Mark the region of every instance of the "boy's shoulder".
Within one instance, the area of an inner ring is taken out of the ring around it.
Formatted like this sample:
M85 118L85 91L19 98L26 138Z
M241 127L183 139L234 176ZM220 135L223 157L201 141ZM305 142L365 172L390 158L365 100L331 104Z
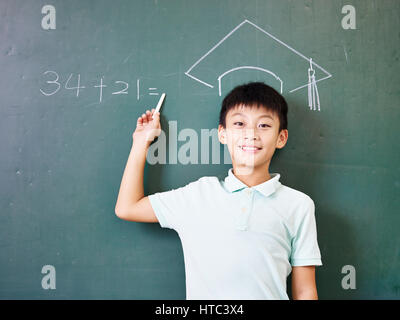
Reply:
M188 184L192 186L193 187L201 187L213 185L216 185L216 183L219 183L219 178L215 176L204 176L200 177L196 180L194 180Z
M196 180L192 180L192 181L186 184L185 188L200 195L208 194L216 196L217 194L221 194L219 193L224 190L222 186L222 182L221 178L217 176L206 175L200 177Z
M293 188L287 186L282 184L275 196L278 200L279 204L279 210L283 216L285 216L288 221L300 221L307 216L314 214L315 206L314 202L310 196L303 192Z
M279 190L278 194L279 194L283 197L292 201L296 203L306 203L308 204L313 201L310 196L305 193L301 191L285 185L281 184L281 188Z
M216 184L216 182L219 182L218 177L212 176L203 176L188 182L180 188L185 188L185 189L189 188L190 189L195 188L199 188Z

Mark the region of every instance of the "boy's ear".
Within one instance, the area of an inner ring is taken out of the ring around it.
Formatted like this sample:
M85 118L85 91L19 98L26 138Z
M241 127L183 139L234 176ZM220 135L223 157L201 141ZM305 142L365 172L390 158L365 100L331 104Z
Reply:
M276 148L280 149L282 148L286 145L288 138L288 130L286 129L282 129L284 130L281 130L278 136L277 145L276 143Z
M218 138L221 144L225 144L227 143L226 140L226 132L225 128L221 125L219 125L218 128Z

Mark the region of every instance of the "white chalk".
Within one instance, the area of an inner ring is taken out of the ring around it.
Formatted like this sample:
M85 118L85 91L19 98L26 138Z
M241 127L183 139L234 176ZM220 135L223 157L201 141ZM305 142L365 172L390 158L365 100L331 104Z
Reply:
M163 93L160 98L158 102L157 106L155 110L155 112L159 112L160 109L166 95L167 94Z

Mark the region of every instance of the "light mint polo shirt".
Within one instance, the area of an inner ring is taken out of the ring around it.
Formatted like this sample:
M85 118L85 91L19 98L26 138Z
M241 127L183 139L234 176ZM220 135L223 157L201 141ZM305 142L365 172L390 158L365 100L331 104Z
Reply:
M248 187L235 176L230 168L224 181L212 176L205 176L182 187L149 195L149 199L161 227L173 229L177 232L181 240L183 250L186 276L186 300L249 299L288 299L286 284L287 277L291 272L293 266L322 265L320 251L318 246L314 202L308 195L284 185L279 181L281 175L273 172L269 180L256 186Z

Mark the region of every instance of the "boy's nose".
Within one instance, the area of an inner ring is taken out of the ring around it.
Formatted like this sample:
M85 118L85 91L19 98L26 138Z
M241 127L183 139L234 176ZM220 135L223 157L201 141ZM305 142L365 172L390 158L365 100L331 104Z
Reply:
M249 139L257 139L257 135L258 135L254 129L246 129L244 134L245 134L244 138Z

